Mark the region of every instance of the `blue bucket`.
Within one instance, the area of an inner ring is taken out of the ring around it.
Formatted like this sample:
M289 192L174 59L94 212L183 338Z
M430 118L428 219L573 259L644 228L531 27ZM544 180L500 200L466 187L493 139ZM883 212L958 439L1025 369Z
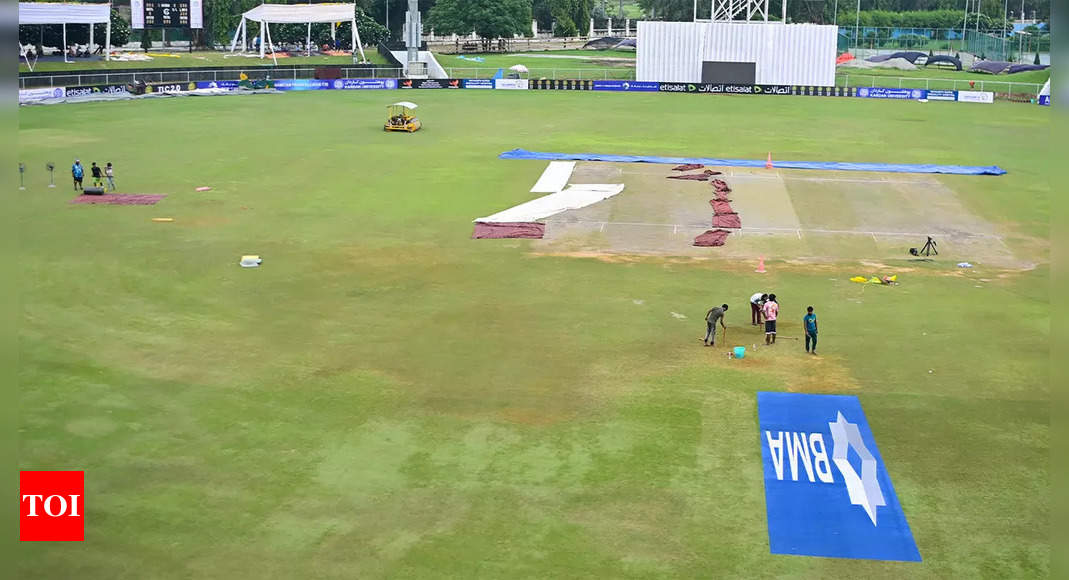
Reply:
M743 359L745 356L745 347L741 346L735 346L734 349L734 357L738 359Z

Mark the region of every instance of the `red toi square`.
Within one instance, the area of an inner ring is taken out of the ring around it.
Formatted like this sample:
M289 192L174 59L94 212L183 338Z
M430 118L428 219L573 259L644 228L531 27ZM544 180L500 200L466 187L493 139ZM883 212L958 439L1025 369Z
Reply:
M20 541L84 541L84 471L20 471Z

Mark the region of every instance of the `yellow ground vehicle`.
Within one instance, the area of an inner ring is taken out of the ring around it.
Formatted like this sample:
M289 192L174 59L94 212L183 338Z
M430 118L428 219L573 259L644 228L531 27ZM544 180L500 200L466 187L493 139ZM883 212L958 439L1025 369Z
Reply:
M387 105L388 113L387 121L384 126L384 130L389 131L395 131L414 132L421 128L421 121L412 114L418 105L405 101Z

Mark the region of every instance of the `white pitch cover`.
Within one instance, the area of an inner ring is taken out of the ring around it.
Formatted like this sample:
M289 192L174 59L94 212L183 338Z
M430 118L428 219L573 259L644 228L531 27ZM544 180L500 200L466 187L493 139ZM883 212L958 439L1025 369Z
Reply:
M576 163L575 161L552 161L547 167L535 185L531 188L530 192L535 193L556 193L564 189L574 170Z
M565 190L538 198L513 207L487 217L478 218L473 221L488 223L513 222L532 222L565 211L585 207L618 194L624 190L624 184L572 184Z

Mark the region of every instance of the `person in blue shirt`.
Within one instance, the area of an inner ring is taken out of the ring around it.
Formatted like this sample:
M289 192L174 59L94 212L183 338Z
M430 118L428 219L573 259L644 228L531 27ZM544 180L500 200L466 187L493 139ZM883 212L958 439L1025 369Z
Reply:
M811 352L811 354L816 355L817 337L818 328L817 319L812 306L808 306L806 314L803 319L803 325L805 333L805 344L806 352ZM812 343L812 350L809 348Z
M72 174L74 185L75 191L82 189L82 183L84 175L84 167L80 164L80 160L76 159L72 167Z

